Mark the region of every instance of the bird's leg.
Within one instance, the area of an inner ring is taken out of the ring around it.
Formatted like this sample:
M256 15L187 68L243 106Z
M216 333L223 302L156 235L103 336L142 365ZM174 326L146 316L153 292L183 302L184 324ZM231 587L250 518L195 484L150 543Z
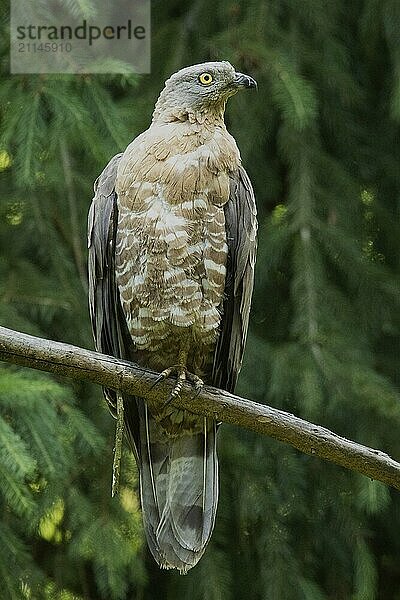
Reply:
M191 382L194 386L197 393L199 394L204 384L201 378L187 369L186 365L188 356L190 340L188 336L185 340L180 342L178 357L178 364L172 366L162 371L156 381L154 385L174 374L177 374L177 381L168 398L166 404L168 404L179 396L185 381Z

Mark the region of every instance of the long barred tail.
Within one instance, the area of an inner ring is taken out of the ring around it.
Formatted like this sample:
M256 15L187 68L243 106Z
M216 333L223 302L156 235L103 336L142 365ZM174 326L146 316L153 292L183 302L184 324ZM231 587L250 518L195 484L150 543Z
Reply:
M139 451L141 499L144 523L148 544L153 555L160 567L168 569L177 568L181 573L185 573L197 563L203 554L213 531L218 499L218 464L216 450L216 421L204 417L202 431L198 433L188 433L177 438L168 438L161 427L150 414L145 403L141 403L140 412L140 447Z

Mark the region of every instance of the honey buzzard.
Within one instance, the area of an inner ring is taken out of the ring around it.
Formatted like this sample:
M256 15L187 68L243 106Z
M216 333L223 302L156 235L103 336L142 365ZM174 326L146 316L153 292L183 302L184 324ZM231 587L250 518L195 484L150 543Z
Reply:
M236 142L226 129L224 115L226 100L240 89L257 87L253 78L237 72L228 62L210 62L184 68L168 78L157 102L150 127L131 142L124 152L112 158L95 183L95 193L89 215L89 302L96 349L103 353L130 360L161 373L161 377L177 375L175 388L163 406L151 410L142 398L124 398L125 430L139 467L141 503L148 545L157 563L164 568L175 568L184 573L196 564L204 552L213 530L218 496L218 467L216 449L216 420L175 408L171 402L179 393L186 379L199 390L203 382L233 392L241 365L247 332L255 263L257 222L253 189L241 162ZM116 393L105 389L106 399L115 415Z

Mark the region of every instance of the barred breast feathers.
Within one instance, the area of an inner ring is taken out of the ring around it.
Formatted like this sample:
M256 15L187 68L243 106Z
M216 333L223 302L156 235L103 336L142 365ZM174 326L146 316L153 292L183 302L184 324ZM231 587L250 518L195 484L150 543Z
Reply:
M223 125L203 126L200 132L196 126L187 122L154 124L129 145L120 161L116 185L119 213L116 253L117 278L123 307L133 340L138 349L158 350L168 335L170 326L200 329L204 344L214 343L221 318L220 307L224 292L227 251L224 210L223 206L229 198L229 173L237 169L240 159L236 143Z

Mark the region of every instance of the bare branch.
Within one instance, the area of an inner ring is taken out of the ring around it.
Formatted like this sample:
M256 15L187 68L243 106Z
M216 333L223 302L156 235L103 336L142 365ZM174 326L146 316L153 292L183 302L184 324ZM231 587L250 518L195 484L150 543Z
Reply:
M180 397L172 402L176 407L188 409L195 413L204 415L266 435L291 445L304 453L313 455L352 470L400 490L400 464L382 452L361 445L341 437L326 429L296 417L291 414L241 398L218 389L206 386L199 396L193 398L193 389L186 384ZM70 345L31 336L0 327L0 360L82 380L86 380L146 399L150 405L156 405L168 398L173 385L171 381L160 382L155 388L150 389L157 377L156 373L141 368L134 364Z

